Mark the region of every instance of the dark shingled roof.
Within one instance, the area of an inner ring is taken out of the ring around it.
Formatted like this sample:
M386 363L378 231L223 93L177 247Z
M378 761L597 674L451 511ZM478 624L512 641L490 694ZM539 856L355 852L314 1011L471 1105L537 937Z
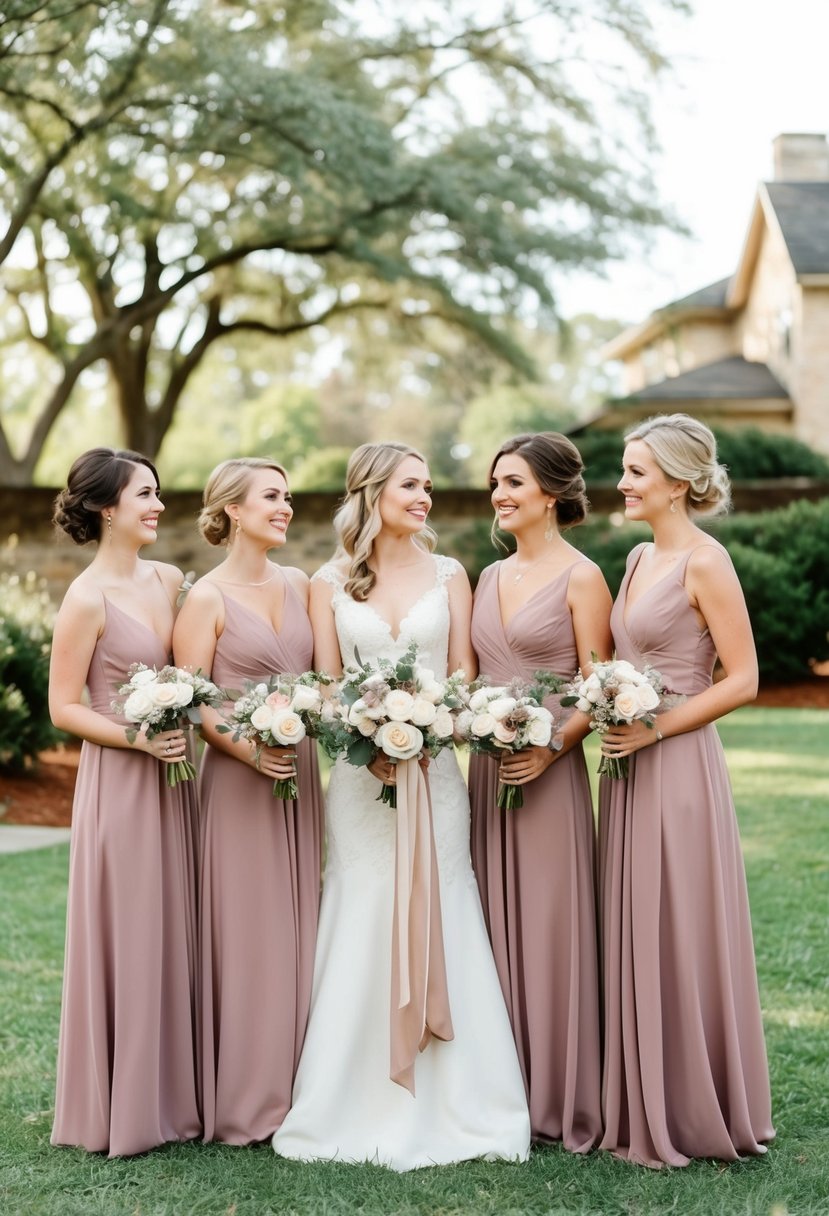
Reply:
M728 277L706 286L686 296L671 302L656 312L692 309L725 308L727 289L732 279Z
M632 401L663 400L743 399L789 398L787 392L764 363L750 362L739 356L734 356L689 370L674 377L669 377L629 395L625 400Z
M796 274L800 275L829 274L829 182L767 182L765 188L781 228Z

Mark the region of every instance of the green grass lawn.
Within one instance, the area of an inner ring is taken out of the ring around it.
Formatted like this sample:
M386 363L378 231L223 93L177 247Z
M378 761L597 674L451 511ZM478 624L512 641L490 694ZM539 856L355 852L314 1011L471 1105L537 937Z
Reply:
M399 1175L369 1166L303 1165L281 1161L267 1148L243 1149L197 1144L162 1148L141 1158L113 1161L49 1145L60 993L67 858L66 846L28 854L0 856L0 1211L5 1216L188 1216L192 1214L264 1216L269 1213L441 1213L578 1213L584 1216L638 1216L645 1213L675 1213L681 1216L797 1216L829 1212L829 715L825 711L748 709L737 712L720 725L733 776L748 871L778 1139L765 1157L730 1165L697 1161L685 1170L647 1171L595 1154L580 1159L555 1147L534 1151L528 1165L472 1163Z

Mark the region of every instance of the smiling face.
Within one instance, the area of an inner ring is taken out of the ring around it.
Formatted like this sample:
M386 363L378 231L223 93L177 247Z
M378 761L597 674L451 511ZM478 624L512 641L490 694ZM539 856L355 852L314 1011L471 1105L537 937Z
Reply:
M425 526L431 504L432 485L427 465L417 456L410 455L405 457L390 475L378 499L378 508L384 529L396 534L417 533Z
M232 521L232 535L238 521L245 536L262 542L265 547L270 548L285 544L288 526L293 516L292 500L285 477L274 468L257 468L252 471L245 496L242 502L228 506L227 512Z
M165 509L159 497L157 482L151 470L143 464L136 464L130 477L120 494L117 504L102 510L101 538L111 537L135 543L139 546L156 541L159 514ZM107 522L107 517L111 518L111 531Z
M667 478L657 463L648 445L642 440L631 440L625 447L623 461L623 473L617 487L624 496L626 518L648 522L670 511L672 501L676 493L677 483Z
M494 468L491 481L491 500L501 529L516 535L532 528L545 528L550 512L549 504L555 501L543 490L527 461L515 452L500 456Z

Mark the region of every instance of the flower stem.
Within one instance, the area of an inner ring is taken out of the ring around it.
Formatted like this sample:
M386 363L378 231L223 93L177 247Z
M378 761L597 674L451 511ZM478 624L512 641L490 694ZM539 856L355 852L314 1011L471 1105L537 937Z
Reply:
M512 810L521 808L524 804L523 791L522 787L517 785L510 785L499 783L496 802L497 807L502 810Z
M281 799L285 801L291 801L296 799L298 795L298 789L297 782L295 777L276 779L273 786L273 796Z
M192 763L188 760L181 760L174 763L166 765L166 782L168 787L173 788L180 782L194 779L196 776L196 770Z
M376 800L388 805L392 809L397 809L397 794L395 785L382 784L381 791Z

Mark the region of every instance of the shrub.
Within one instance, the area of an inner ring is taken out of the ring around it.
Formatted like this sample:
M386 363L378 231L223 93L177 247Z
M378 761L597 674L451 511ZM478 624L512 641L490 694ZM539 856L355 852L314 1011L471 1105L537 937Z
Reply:
M3 613L0 617L0 771L20 772L35 761L39 752L63 736L51 724L48 708L48 679L54 609L42 581L32 572L22 577L4 572L0 576L0 600L3 604Z

